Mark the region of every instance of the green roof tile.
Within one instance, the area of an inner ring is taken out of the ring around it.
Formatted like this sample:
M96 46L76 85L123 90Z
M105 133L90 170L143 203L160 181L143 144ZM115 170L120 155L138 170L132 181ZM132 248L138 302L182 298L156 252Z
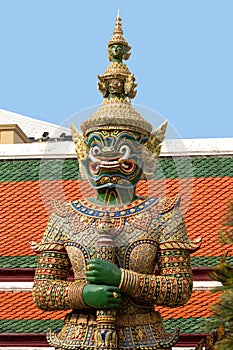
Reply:
M61 328L63 324L63 320L12 320L2 319L4 320L0 320L0 327L1 333L46 333L48 329L49 328L50 328L54 331L59 331Z
M37 263L38 256L36 255L34 256L0 256L0 268L35 268ZM212 267L218 265L220 261L221 257L217 257L214 256L210 257L191 257L191 264L193 268L199 268ZM233 256L228 256L227 259L228 263L233 264Z
M188 178L192 177L196 178L203 177L225 177L223 176L233 177L233 157L200 157L184 158L180 158L160 157L157 163L157 168L154 175L154 179L165 178L169 178L173 179L178 177L179 178Z
M0 256L0 268L35 268L37 263L38 256Z
M191 257L191 264L193 268L204 267L213 267L218 265L220 261L221 257L217 257L214 256L210 257ZM233 256L229 256L228 258L227 256L227 262L231 264L233 264Z
M59 179L69 180L67 179L73 180L78 179L79 173L77 160L73 159L68 159L64 160L28 160L6 161L0 161L0 182L25 181L48 180L61 180Z
M63 324L63 320L10 320L4 319L0 321L0 325L1 333L46 333L49 327L56 332L60 331ZM176 328L180 328L180 333L187 333L185 334L194 333L202 333L205 328L206 323L212 318L205 319L207 318L196 318L190 317L192 318L184 318L164 320L164 324L166 329L170 332Z
M79 178L79 171L77 159L43 160L38 159L38 160L7 160L0 161L0 182L23 181L50 180L75 180ZM223 176L233 177L233 157L202 157L182 158L160 157L157 163L157 168L154 175L154 179L165 178L173 179L178 177L181 178L188 178L193 177L197 178L202 177L225 177Z
M214 317L205 318L201 317L199 318L195 318L192 317L188 318L182 318L165 320L163 321L166 329L168 331L174 330L176 328L180 328L180 333L187 333L185 334L194 333L204 333L206 326L207 320L210 320Z

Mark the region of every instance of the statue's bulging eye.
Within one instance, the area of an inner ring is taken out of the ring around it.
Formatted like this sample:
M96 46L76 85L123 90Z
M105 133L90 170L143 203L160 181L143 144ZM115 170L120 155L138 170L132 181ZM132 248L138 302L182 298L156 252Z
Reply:
M101 151L99 146L95 145L92 149L92 154L94 155L98 155Z
M122 145L119 150L120 153L124 153L128 150L130 150L128 146L126 145Z
M124 155L123 158L126 159L129 157L131 151L129 146L127 145L123 145L119 148L119 152L123 154Z

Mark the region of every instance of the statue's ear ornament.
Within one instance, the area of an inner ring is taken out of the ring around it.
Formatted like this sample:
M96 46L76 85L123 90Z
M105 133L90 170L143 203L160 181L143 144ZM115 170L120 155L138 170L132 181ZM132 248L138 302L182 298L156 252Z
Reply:
M83 179L86 178L86 174L85 169L82 163L82 161L86 159L86 147L82 133L80 132L79 131L75 125L76 124L71 123L70 127L71 127L72 138L75 145L75 152L76 152L79 163L79 169L81 176Z
M135 78L133 74L128 74L128 75L125 81L124 86L124 90L126 95L130 98L134 98L137 92L137 90L135 90L135 87L137 87L137 84L135 82Z
M167 124L168 124L167 120L161 124L157 129L152 132L148 138L147 142L143 145L143 150L144 168L144 172L145 176L147 179L152 178L155 170L157 158L158 158L161 150L163 140L164 140L166 134Z
M75 143L75 150L79 161L81 161L85 159L86 157L86 146L84 142L84 138L82 134L78 131L77 127L72 123L71 124L71 129L73 142Z

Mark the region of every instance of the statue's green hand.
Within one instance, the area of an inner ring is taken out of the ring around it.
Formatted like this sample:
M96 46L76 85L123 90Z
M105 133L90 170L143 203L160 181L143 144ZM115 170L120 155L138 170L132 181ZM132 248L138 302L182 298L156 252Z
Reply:
M103 260L95 258L87 261L86 274L87 280L89 283L98 284L103 284L111 286L115 286L118 287L120 283L121 279L121 270L114 264L110 262Z
M119 289L117 287L102 285L101 285L88 284L84 286L82 294L83 300L87 306L95 308L117 308L120 306L121 300L121 293Z

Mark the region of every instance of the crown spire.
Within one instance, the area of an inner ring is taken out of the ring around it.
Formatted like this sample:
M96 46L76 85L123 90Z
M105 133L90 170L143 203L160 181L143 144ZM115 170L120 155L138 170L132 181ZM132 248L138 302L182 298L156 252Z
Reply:
M122 17L120 15L120 9L118 9L117 18L118 18Z
M115 27L113 33L114 34L118 34L123 35L123 31L121 21L122 21L120 15L120 9L118 9L118 13L117 15Z
M137 85L135 82L135 76L130 71L128 67L121 61L129 59L130 54L129 52L131 48L128 44L123 35L122 22L119 9L118 12L112 36L108 44L108 55L110 63L106 70L103 74L98 76L98 88L104 98L102 104L94 114L87 120L81 124L81 130L85 136L94 130L111 129L134 130L146 136L148 136L152 130L152 125L143 118L139 112L137 112L131 104L131 99L133 99L137 92L135 89Z
M131 99L135 97L137 91L135 89L137 85L135 82L135 78L126 65L121 61L128 59L130 55L129 51L131 48L123 36L122 24L121 23L120 11L118 10L115 26L113 31L113 35L108 43L108 57L111 63L107 68L103 75L99 75L98 90L102 93L104 98L110 99L127 100Z
M131 48L126 40L123 35L122 23L122 20L120 16L120 11L118 8L118 12L115 25L113 32L113 36L111 38L108 43L108 56L110 61L112 61L112 56L110 52L110 47L113 45L123 45L123 51L121 60L122 62L122 57L125 61L126 60L130 57L130 53L129 52Z

